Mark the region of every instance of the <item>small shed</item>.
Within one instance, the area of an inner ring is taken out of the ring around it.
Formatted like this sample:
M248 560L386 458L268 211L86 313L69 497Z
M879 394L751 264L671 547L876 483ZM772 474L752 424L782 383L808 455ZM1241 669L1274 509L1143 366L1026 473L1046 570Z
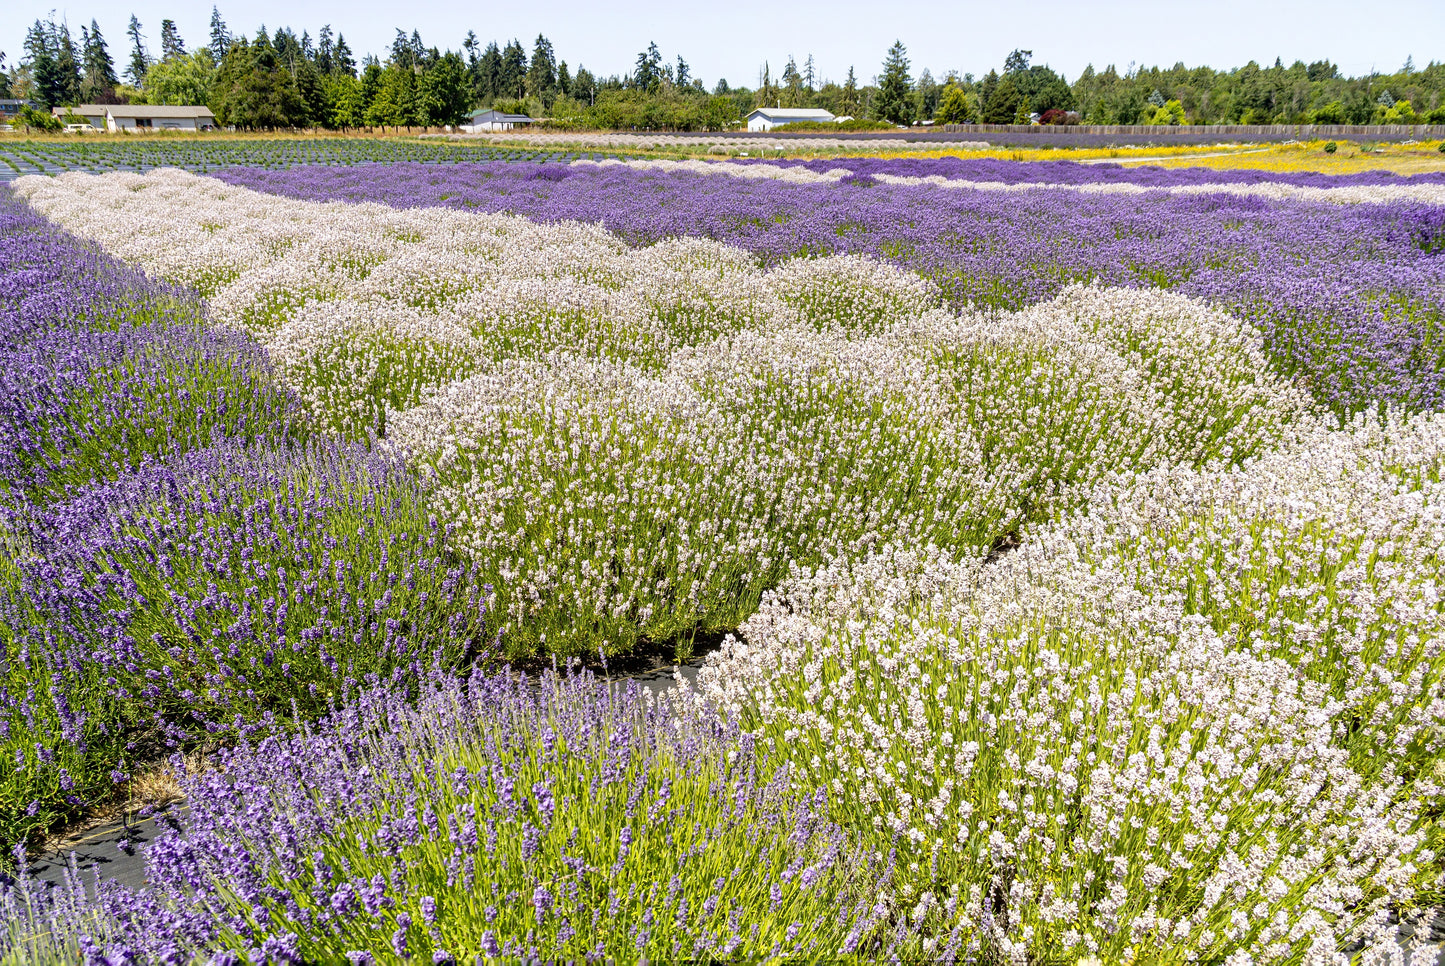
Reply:
M467 123L461 126L461 130L471 133L506 131L530 126L536 120L524 114L510 114L491 109L472 111Z
M823 123L834 123L837 119L831 112L821 109L793 108L757 108L747 116L748 131L769 131L777 127L801 121Z

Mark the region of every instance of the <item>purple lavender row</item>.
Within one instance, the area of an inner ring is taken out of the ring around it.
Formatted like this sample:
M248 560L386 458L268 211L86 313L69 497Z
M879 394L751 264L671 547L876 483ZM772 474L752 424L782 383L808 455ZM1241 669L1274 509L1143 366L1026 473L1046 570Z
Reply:
M614 692L584 673L527 681L507 675L429 676L410 698L390 686L375 688L297 734L267 736L220 753L215 767L185 781L189 812L184 828L155 840L146 855L152 894L134 897L112 887L65 918L101 956L159 962L176 953L212 952L211 962L276 962L479 962L479 956L538 961L625 958L829 958L840 953L879 951L892 940L878 896L890 890L893 861L861 856L846 831L827 819L827 794L800 787L739 729L695 709L653 705L635 685Z
M204 325L196 294L157 284L46 223L6 193L0 196L0 491L41 504L93 479L112 478L151 458L180 453L228 439L252 440L284 436L293 428L300 408L273 378L265 352L250 337Z
M1319 188L1445 184L1445 172L1429 172L1413 175L1398 175L1389 171L1369 171L1335 175L1309 171L1269 171L1249 168L1163 167L1155 165L1087 164L1066 160L1020 162L989 158L854 158L806 160L770 159L737 159L733 163L765 163L776 166L801 167L820 173L842 167L857 174L920 177L940 175L949 179L1010 184L1037 183L1068 185L1121 184L1161 188L1217 184L1224 185L1274 184Z
M864 175L836 184L811 185L613 168L591 169L550 165L398 165L362 168L228 169L217 176L231 183L300 199L384 202L400 208L438 206L516 214L542 221L598 222L640 246L668 237L698 234L743 247L770 264L801 255L859 253L887 260L935 280L952 304L1012 309L1048 299L1071 281L1170 289L1215 302L1260 327L1274 364L1342 412L1388 403L1422 410L1445 406L1445 210L1423 204L1343 205L1268 201L1225 194L1133 197L1040 191L1024 195L881 184Z
M225 736L271 720L314 715L379 680L406 680L438 666L456 666L486 648L486 590L452 553L411 473L357 445L303 439L297 399L276 382L265 353L249 337L209 326L196 293L157 285L47 224L3 191L0 207L0 533L6 565L0 568L0 733L8 750L0 760L0 843L7 845L60 823L89 805L124 792L136 762L205 737Z

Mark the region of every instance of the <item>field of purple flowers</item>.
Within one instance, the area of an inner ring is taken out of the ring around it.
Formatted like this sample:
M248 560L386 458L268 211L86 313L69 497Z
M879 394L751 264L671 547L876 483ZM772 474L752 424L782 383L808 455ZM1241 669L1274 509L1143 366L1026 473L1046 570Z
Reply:
M1386 175L1236 174L1190 169L1121 168L1045 162L865 160L795 164L806 171L844 167L856 172L840 186L759 179L716 184L711 178L627 167L390 165L384 169L300 167L279 173L238 167L216 175L232 183L305 200L378 201L399 207L445 207L601 224L636 245L671 237L703 236L741 247L771 264L801 256L853 253L879 258L934 280L952 305L1016 309L1048 299L1073 282L1163 288L1211 301L1259 327L1275 364L1344 412L1386 401L1416 408L1445 404L1445 319L1445 262L1432 254L1445 246L1445 217L1439 204L1343 205L1293 203L1227 194L1080 195L1047 188L1051 184L1125 184L1151 188L1265 183L1330 188L1394 184L1408 180ZM937 190L937 186L878 183L875 173L915 178L922 172L951 179L1042 186L1030 193ZM1436 175L1408 182L1437 185Z
M20 869L0 882L0 962L477 963L522 958L1332 963L1399 952L1393 929L1439 896L1445 787L1445 214L1439 178L1268 176L980 162L854 160L798 164L422 165L23 178L0 202L0 832ZM145 852L150 889L138 893L80 874L53 888L25 874L26 842L124 793L136 770L170 760L187 812ZM660 700L603 686L572 660L665 644L682 656L697 633L729 635L699 680ZM568 665L538 677L502 673L516 657Z

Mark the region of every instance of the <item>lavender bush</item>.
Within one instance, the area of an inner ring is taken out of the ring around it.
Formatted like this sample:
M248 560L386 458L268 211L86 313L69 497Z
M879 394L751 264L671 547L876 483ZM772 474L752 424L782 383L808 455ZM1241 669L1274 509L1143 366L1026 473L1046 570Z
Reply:
M562 180L538 179L536 165L394 165L382 170L296 169L284 172L234 168L217 175L230 183L309 200L381 201L399 207L450 207L517 214L543 221L601 222L637 246L668 237L701 235L746 248L769 264L802 255L857 253L882 258L934 279L952 304L1013 309L1048 299L1072 281L1166 288L1209 299L1259 327L1275 365L1343 412L1388 402L1418 409L1445 406L1444 262L1433 252L1439 224L1435 207L1408 204L1338 206L1218 195L1125 197L1044 190L1015 194L879 184L865 175L852 183L800 184L606 168L569 167ZM914 160L878 163L955 173L953 166ZM1108 169L1090 167L1076 177L1115 177Z
M456 664L485 647L485 591L472 569L449 551L446 529L430 517L415 478L393 462L340 443L305 443L294 422L300 405L274 378L264 352L245 335L207 325L195 294L155 285L36 220L6 196L3 209L9 226L0 269L6 308L0 407L0 532L7 552L0 578L0 841L15 842L125 788L132 763L202 736L223 735L248 722L316 713L368 682ZM85 298L63 296L68 285Z
M156 960L210 953L212 962L386 962L404 959L471 964L479 957L610 959L788 958L808 962L879 947L889 915L890 862L857 857L844 830L828 821L826 795L798 787L733 727L685 706L656 705L635 687L613 691L584 674L531 680L475 674L466 679L431 677L412 701L381 687L297 735L244 742L186 783L190 813L185 830L159 839L146 855L155 892L135 903L186 912L152 919L149 930L121 935L104 927L135 913L113 895L96 903L70 902L100 925L69 912L102 955ZM46 916L46 905L34 902L27 921ZM7 902L18 911L24 891L15 888Z
M239 334L204 326L199 301L184 290L158 285L48 226L7 195L0 197L0 379L0 488L39 503L56 497L68 487L121 473L149 457L181 453L226 439L278 439L293 433L297 405L270 375L270 366L257 343Z

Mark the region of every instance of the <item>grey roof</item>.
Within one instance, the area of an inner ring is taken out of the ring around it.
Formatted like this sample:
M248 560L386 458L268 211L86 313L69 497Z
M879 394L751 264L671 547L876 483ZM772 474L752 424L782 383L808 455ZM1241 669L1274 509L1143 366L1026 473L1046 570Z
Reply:
M756 109L748 114L749 118L759 114L772 118L802 120L810 119L817 120L833 120L835 116L826 110L822 109L787 108L764 108Z
M119 118L195 119L214 119L214 115L207 106L131 105L106 105L84 104L71 108L56 108L52 110L58 116L62 116L66 113L73 113L82 116L109 116Z
M127 117L174 118L174 119L193 118L199 119L206 118L214 119L214 115L210 109L204 106L126 105L108 107L107 111L110 116L118 118Z
M485 120L511 122L531 122L535 120L524 114L509 114L490 109L473 111L469 116L474 121L485 119Z

